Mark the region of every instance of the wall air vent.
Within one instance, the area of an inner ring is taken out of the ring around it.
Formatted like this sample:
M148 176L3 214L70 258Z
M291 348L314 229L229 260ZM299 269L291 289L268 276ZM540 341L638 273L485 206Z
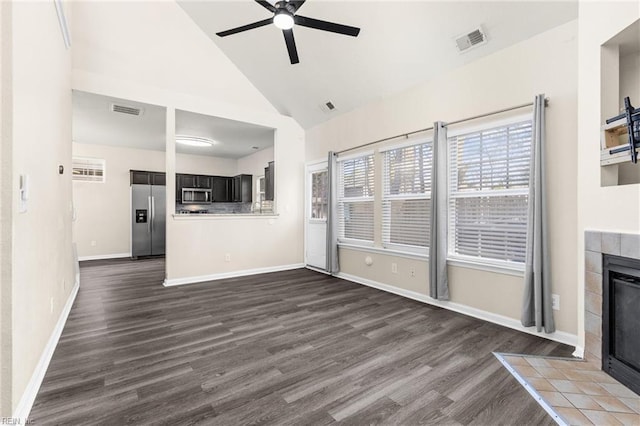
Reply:
M456 37L455 41L458 49L461 53L465 52L473 48L481 45L486 44L487 40L486 34L480 26L478 28L466 34Z
M115 104L111 104L111 111L113 112L131 115L136 116L141 116L143 113L143 109L140 108L123 105Z

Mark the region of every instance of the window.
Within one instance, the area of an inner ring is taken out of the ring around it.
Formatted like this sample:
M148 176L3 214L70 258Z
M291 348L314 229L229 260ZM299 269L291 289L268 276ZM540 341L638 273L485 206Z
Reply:
M382 207L382 237L384 246L404 250L426 252L430 239L431 176L432 164L432 143L428 142L415 145L391 149L384 152L383 175L384 181Z
M311 219L323 220L327 219L328 202L327 171L325 170L311 173Z
M266 181L265 176L261 176L257 178L256 190L257 188L257 201L256 203L257 213L273 213L273 201L266 200Z
M105 160L101 159L80 157L73 157L72 162L72 180L76 181L105 183Z
M339 240L358 240L366 242L374 242L374 160L373 153L355 158L342 160L338 158L338 199L339 221Z
M523 263L525 259L525 252L527 225L527 208L532 130L531 122L527 121L493 128L449 138L449 256L464 259Z

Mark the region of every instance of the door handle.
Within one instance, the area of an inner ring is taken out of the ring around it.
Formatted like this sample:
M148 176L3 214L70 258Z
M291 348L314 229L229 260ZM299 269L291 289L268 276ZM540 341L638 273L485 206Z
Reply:
M148 232L150 235L151 231L151 220L148 216L147 220L147 224ZM148 208L149 216L151 213L151 196L148 196Z
M155 197L153 196L151 196L151 203L152 201L151 208L151 222L152 230L155 230Z

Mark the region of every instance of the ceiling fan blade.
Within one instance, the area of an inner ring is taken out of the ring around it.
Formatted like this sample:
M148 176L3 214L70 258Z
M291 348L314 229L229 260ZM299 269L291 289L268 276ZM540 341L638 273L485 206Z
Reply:
M324 21L302 16L298 15L294 15L294 20L295 24L303 26L320 30L328 31L340 34L352 36L356 36L360 33L360 28Z
M295 42L293 32L290 28L289 30L283 30L283 32L288 52L290 59L291 64L295 64L299 63L299 60Z
M269 18L264 20L256 22L239 27L224 31L216 33L219 37L223 37L231 35L252 29L261 27L272 23L273 18Z
M303 4L304 4L306 0L289 0L289 4L292 4L294 7L294 13L298 11Z
M261 5L265 8L271 12L275 12L276 10L276 8L268 2L263 0L255 0L257 3Z

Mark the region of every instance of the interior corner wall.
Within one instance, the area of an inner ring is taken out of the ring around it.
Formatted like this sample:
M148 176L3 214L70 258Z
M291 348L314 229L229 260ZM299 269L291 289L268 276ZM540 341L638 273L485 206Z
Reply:
M188 281L194 277L213 276L217 274L303 264L304 131L292 118L281 115L222 52L193 22L176 2L73 2L74 28L73 89L167 107L168 121L173 110L187 111L255 124L275 129L274 159L276 164L275 189L278 214L268 218L217 218L173 217L174 209L167 210L167 239L166 272L168 280ZM167 190L174 191L176 166L173 155L166 154ZM174 147L173 128L166 131L167 147ZM225 253L230 253L233 261L225 262Z
M11 296L12 292L11 283L11 246L12 234L11 230L12 172L12 86L11 82L12 38L11 2L0 2L0 417L9 417L12 413L11 389L12 339L11 333L12 311Z
M579 324L578 328L581 340L584 341L584 276L585 272L584 249L584 230L640 234L640 184L601 187L600 176L600 151L601 99L611 94L601 93L601 45L640 18L640 2L618 2L600 1L596 2L580 2L579 7L578 62L580 71L578 75L578 138L580 142L577 147L578 173L578 214L577 218L578 262L577 274L579 303L577 312Z
M577 239L575 225L577 214L577 160L575 154L577 147L577 80L578 70L577 47L578 21L572 21L439 76L400 94L364 106L311 129L306 134L306 158L308 162L325 158L328 150L337 151L390 136L428 127L436 121L451 121L533 101L535 94L544 93L551 99L547 112L547 181L549 185L550 224L553 292L561 295L561 310L554 312L558 330L573 335L577 334L577 284L574 272L577 266ZM523 277L449 265L451 302L508 318L519 323L523 286ZM424 261L350 249L340 249L341 271L356 277L368 278L399 289L428 295L428 267ZM397 263L398 273L391 273L391 262ZM364 263L368 255L374 261L370 267ZM410 268L414 268L416 276L411 276ZM523 115L527 110L517 111ZM478 125L477 121L467 125Z
M272 147L263 149L257 152L238 159L237 164L237 174L248 174L253 175L254 179L253 184L255 188L255 181L259 176L264 176L265 172L264 170L268 165L269 162L274 160L274 149Z
M11 14L12 40L12 155L11 198L17 200L20 174L28 177L28 199L26 212L18 212L17 201L12 205L12 298L12 412L16 409L28 387L74 285L74 267L71 237L71 52L65 48L61 34L56 9L51 2L12 2ZM64 166L65 174L59 174L58 165ZM71 12L65 4L68 19Z

